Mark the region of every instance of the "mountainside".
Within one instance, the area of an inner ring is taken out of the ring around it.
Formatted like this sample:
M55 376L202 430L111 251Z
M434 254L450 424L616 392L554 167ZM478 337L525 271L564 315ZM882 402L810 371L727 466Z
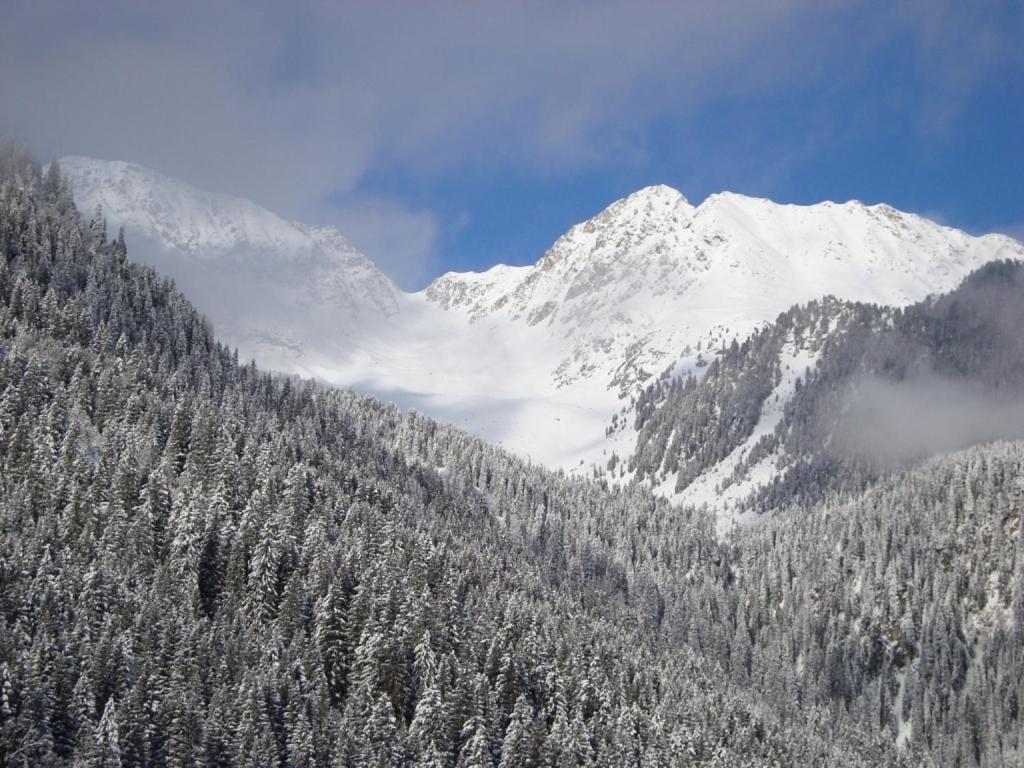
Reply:
M709 503L718 510L720 527L741 514L815 502L836 489L863 489L881 475L937 453L960 449L981 442L1024 436L1024 347L1019 336L1024 323L1024 266L1019 262L991 262L967 277L955 290L901 309L840 301L831 297L794 308L740 344L733 343L699 378L663 375L640 396L635 421L637 445L626 461L611 463L608 472L644 481L678 500L692 504ZM610 431L625 426L616 419Z
M1024 528L1021 524L1022 442L973 448L888 477L866 492L848 492L720 542L706 513L675 507L636 486L617 490L531 465L466 433L362 396L241 366L169 281L129 260L124 241L107 239L101 220L80 221L59 179L5 148L0 157L0 758L5 765L410 766L529 768L536 766L1003 766L1020 764L1024 683ZM1007 380L998 344L969 364Z
M685 757L696 765L831 766L920 763L919 749L898 755L890 740L838 712L821 733L819 713L798 706L783 719L741 678L723 672L736 599L726 590L729 552L714 542L706 516L683 512L638 490L622 493L534 468L467 435L352 393L268 374L238 364L170 281L128 259L123 240L108 240L101 219L80 220L60 179L5 148L0 154L0 691L0 761L5 766L66 765L353 766L357 768L669 765ZM684 612L679 597L688 579L704 607Z
M663 186L642 189L571 229L532 267L497 266L483 273L445 274L420 293L402 294L362 256L318 232L283 220L247 202L201 192L132 165L70 158L64 162L78 202L89 211L99 201L112 224L125 224L131 242L140 237L143 258L174 277L229 342L264 365L373 393L460 426L548 466L584 472L606 464L614 453L626 457L636 438L631 402L656 373L672 364L675 376L699 372L735 338L742 338L792 306L829 294L843 299L901 306L953 288L966 273L995 258L1024 258L1024 245L999 235L976 237L891 208L857 203L793 206L726 193L712 196L695 208L679 192ZM605 432L613 413L626 428ZM158 242L157 257L150 257L149 242Z
M936 766L1024 765L1024 731L1020 703L1024 694L1024 530L1022 523L1022 478L1024 474L1024 442L992 444L934 458L913 471L895 473L861 493L837 495L808 509L785 511L765 525L747 528L738 536L734 562L739 600L736 622L740 660L749 662L749 678L782 707L793 697L862 713L862 722L875 724L902 749L921 747L930 752Z

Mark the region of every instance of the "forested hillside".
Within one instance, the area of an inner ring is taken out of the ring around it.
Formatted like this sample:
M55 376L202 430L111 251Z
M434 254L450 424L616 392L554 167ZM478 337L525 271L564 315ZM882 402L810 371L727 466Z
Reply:
M124 240L107 235L102 217L81 221L55 165L45 177L31 160L8 147L0 155L0 679L0 765L483 766L865 765L1014 765L1021 758L1022 638L1020 443L950 456L863 494L838 497L722 544L708 514L675 508L636 486L619 491L538 469L457 430L360 396L242 366L168 281L128 260Z
M760 422L768 399L780 384L786 350L803 352L813 357L819 355L826 342L847 332L853 327L870 329L881 326L891 310L849 303L828 297L784 312L771 324L740 343L735 340L712 360L702 376L672 377L667 371L643 391L637 400L635 425L638 435L636 450L629 459L628 466L638 480L674 477L676 490L684 490L701 474L720 462L749 439Z
M782 422L752 450L747 460L751 464L767 456L775 456L782 473L755 498L761 509L796 502L814 502L831 488L861 489L882 473L908 466L933 453L969 446L995 437L1024 438L1024 349L1019 330L1024 327L1024 263L995 261L969 275L955 291L896 312L876 308L863 322L827 342L819 361L786 407Z
M954 292L901 309L843 302L830 297L794 308L742 343L735 342L715 359L701 379L662 377L639 398L637 412L638 445L627 466L638 480L675 478L674 490L683 492L705 472L720 470L719 490L735 484L742 489L740 505L763 513L797 503L810 506L835 490L861 490L888 473L910 467L929 456L992 440L1024 438L1024 346L1019 335L1024 323L1024 264L998 260L970 274ZM792 384L781 384L784 363L805 362Z
M453 453L430 456L432 424L366 399L242 367L167 280L129 262L123 238L108 239L102 218L81 222L54 165L45 178L31 161L8 147L0 160L0 271L2 503L0 507L0 760L5 766L68 763L95 765L499 765L828 764L872 763L885 749L844 726L811 729L803 720L783 722L664 629L675 596L662 587L678 572L719 587L723 621L728 614L727 565L699 515L688 517L642 494L617 496L526 467L465 437L446 441ZM708 632L727 643L722 626ZM464 462L467 447L482 461ZM475 468L482 490L467 481Z
M838 705L868 727L880 727L902 744L916 744L931 751L940 766L1024 765L1024 746L1021 704L1024 699L1024 554L1024 443L994 444L933 460L916 471L895 476L859 496L831 498L810 510L798 509L739 536L733 565L739 597L733 668L782 705L800 700Z

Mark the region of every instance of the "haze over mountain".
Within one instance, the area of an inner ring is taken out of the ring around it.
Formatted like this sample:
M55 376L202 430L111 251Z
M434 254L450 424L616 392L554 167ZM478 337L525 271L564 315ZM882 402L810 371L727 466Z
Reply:
M546 465L571 469L606 463L613 450L627 456L636 437L631 425L605 436L611 415L626 410L651 376L672 365L675 376L698 371L734 338L742 338L792 306L826 295L899 307L955 287L966 274L993 259L1024 258L1024 245L1002 235L975 236L884 205L825 202L810 206L785 205L731 193L714 194L695 207L680 192L665 186L645 187L568 230L532 267L496 266L482 273L448 273L417 293L403 293L337 231L288 221L246 200L203 191L134 164L69 157L59 161L80 207L88 212L100 204L111 226L124 226L135 256L172 276L228 342L266 367L310 376L377 395L457 425Z
M176 280L227 336L245 350L262 350L261 357L273 349L308 344L310 338L333 334L343 338L357 330L355 324L377 324L398 311L399 290L337 230L289 221L245 199L200 190L135 164L67 157L60 160L61 171L72 181L77 199L90 214L100 205L113 226L124 227L140 257Z

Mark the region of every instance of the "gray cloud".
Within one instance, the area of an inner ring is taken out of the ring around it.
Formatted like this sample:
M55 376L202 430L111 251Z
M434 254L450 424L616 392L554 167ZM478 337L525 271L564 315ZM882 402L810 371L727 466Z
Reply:
M244 195L291 216L317 222L351 220L327 200L359 198L366 173L394 168L425 174L511 167L547 174L642 156L640 136L657 120L669 117L684 122L705 103L768 88L797 87L858 69L877 47L899 34L917 35L922 60L963 60L942 41L966 39L984 56L969 69L953 65L935 68L962 92L981 69L998 64L1004 42L982 32L968 38L949 19L953 1L876 9L877 24L849 35L849 22L864 4L861 0L783 0L771 2L365 3L321 4L269 3L43 3L7 2L0 32L0 130L25 139L42 153L74 153L138 161L206 188ZM396 227L408 233L410 220L420 221L420 244L406 252L422 254L409 272L421 271L438 226L421 224L428 213L372 197L365 202L380 223L392 211ZM400 274L403 265L370 252Z
M952 380L931 374L900 382L874 377L867 377L859 381L846 405L843 418L832 438L830 449L840 455L856 457L883 468L897 465L903 462L997 440L1024 439L1024 404L1018 395L1009 394L976 384Z
M435 246L438 236L438 222L430 213L410 211L390 200L366 199L340 209L335 217L339 227L360 251L376 255L376 263L383 271L394 276L401 287L408 290L417 289L435 275L438 267Z

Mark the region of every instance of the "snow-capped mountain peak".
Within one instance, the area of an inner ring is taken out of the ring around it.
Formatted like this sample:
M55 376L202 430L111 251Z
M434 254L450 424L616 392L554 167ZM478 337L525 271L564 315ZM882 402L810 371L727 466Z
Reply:
M448 273L417 294L402 293L336 230L290 222L246 200L202 191L131 164L68 158L60 162L82 209L101 203L112 224L125 224L132 257L150 261L175 279L201 310L210 314L223 338L268 367L314 376L386 397L455 423L549 465L574 468L608 460L605 451L626 455L635 434L623 429L607 438L605 429L613 412L621 412L652 376L664 370L699 373L734 337L742 338L792 306L831 294L839 298L900 306L952 288L969 272L995 258L1024 258L1024 245L1000 236L976 237L888 207L857 202L787 205L732 193L714 194L695 207L679 191L661 184L640 189L569 229L532 266L497 266L482 272Z
M903 305L932 293L953 288L961 277L990 259L1024 256L1021 245L1001 236L978 238L885 205L867 206L860 202L790 205L728 192L714 194L694 208L681 193L667 186L653 186L616 201L594 217L567 230L533 267L443 276L427 289L426 298L443 309L463 313L475 322L497 319L550 329L546 332L563 339L564 351L553 372L556 387L570 387L581 381L599 382L624 397L687 348L707 350L749 332L792 305L830 294L852 300Z
M536 265L544 271L555 269L559 263L582 253L584 257L602 259L606 261L639 256L648 251L662 252L667 246L665 240L689 224L695 210L680 192L668 186L658 185L644 188L613 203L595 217L573 227L550 248Z
M689 226L695 210L682 193L663 184L643 188L613 203L591 219L573 226L552 245L533 267L515 268L499 265L482 273L449 273L435 280L426 291L427 298L446 309L461 310L476 319L496 310L532 325L552 320L552 315L563 302L590 293L595 288L620 279L623 271L629 272L648 259L669 267L669 257L681 247L679 234Z

